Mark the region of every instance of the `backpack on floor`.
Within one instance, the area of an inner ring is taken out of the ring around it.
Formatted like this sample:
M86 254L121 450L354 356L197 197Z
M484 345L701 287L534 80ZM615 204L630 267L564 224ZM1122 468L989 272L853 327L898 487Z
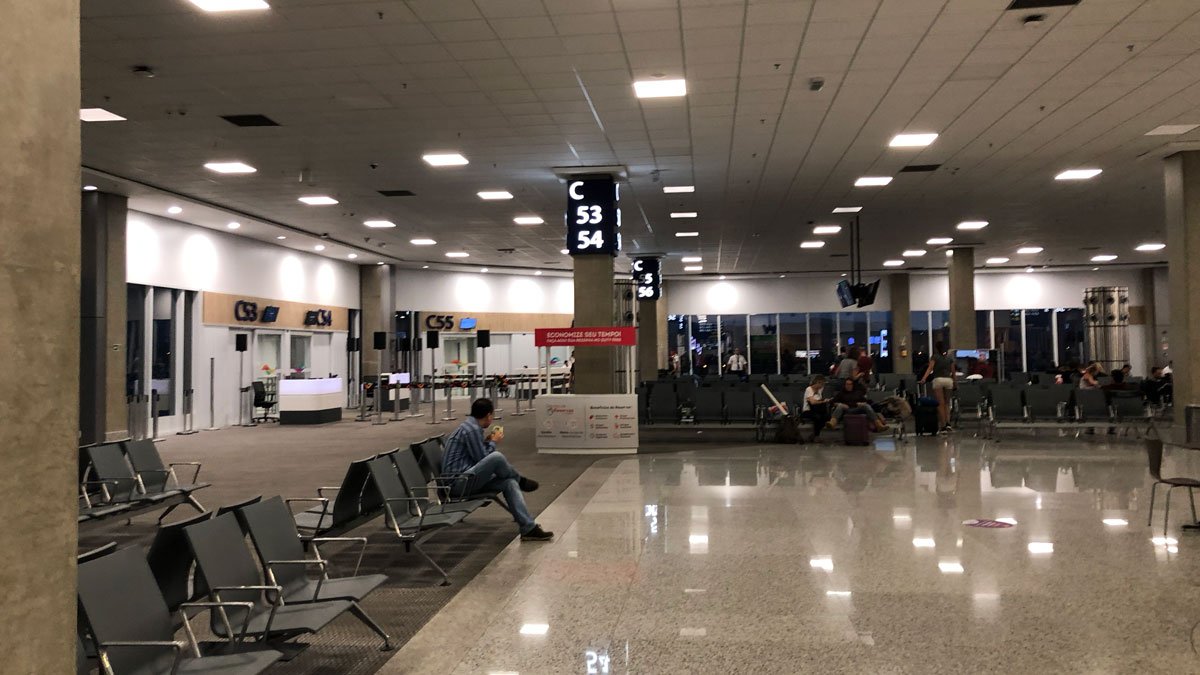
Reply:
M866 414L846 413L842 419L844 442L847 445L870 445L870 425Z

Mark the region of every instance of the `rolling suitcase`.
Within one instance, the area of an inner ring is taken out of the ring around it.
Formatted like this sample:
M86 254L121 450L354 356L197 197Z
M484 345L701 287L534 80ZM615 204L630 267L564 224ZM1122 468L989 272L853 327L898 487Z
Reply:
M866 415L858 413L848 413L843 416L842 420L844 439L845 445L870 445L870 439L869 422Z
M931 406L919 404L914 410L915 433L917 436L926 435L936 435L939 431L938 408L936 405Z

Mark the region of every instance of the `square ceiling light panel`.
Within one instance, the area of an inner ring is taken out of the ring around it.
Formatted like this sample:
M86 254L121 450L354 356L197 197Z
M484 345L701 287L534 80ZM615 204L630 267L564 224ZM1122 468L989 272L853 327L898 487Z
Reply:
M655 80L640 80L634 82L635 95L639 98L660 98L685 96L687 92L686 81L682 79L659 79Z
M80 110L80 120L84 122L103 122L126 121L126 118L101 108L84 108Z
M192 4L201 9L208 12L220 12L241 11L264 10L269 9L269 4L264 0L189 0Z

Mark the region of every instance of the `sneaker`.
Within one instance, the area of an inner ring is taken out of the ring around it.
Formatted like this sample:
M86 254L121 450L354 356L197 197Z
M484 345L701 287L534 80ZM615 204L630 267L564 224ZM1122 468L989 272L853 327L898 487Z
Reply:
M553 532L548 532L542 529L539 525L535 524L531 530L521 535L521 541L549 541L553 539Z
M537 481L521 476L518 481L518 484L521 491L526 492L531 492L535 491L539 488L539 484Z
M954 431L953 427L949 424L947 424L943 427L942 427L941 431L945 433L949 433Z

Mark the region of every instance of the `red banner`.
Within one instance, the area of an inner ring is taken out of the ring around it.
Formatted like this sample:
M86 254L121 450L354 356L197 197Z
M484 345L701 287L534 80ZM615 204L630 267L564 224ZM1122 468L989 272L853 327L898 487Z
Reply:
M577 327L575 328L541 328L535 329L535 346L542 347L567 346L636 346L636 329L632 327Z

